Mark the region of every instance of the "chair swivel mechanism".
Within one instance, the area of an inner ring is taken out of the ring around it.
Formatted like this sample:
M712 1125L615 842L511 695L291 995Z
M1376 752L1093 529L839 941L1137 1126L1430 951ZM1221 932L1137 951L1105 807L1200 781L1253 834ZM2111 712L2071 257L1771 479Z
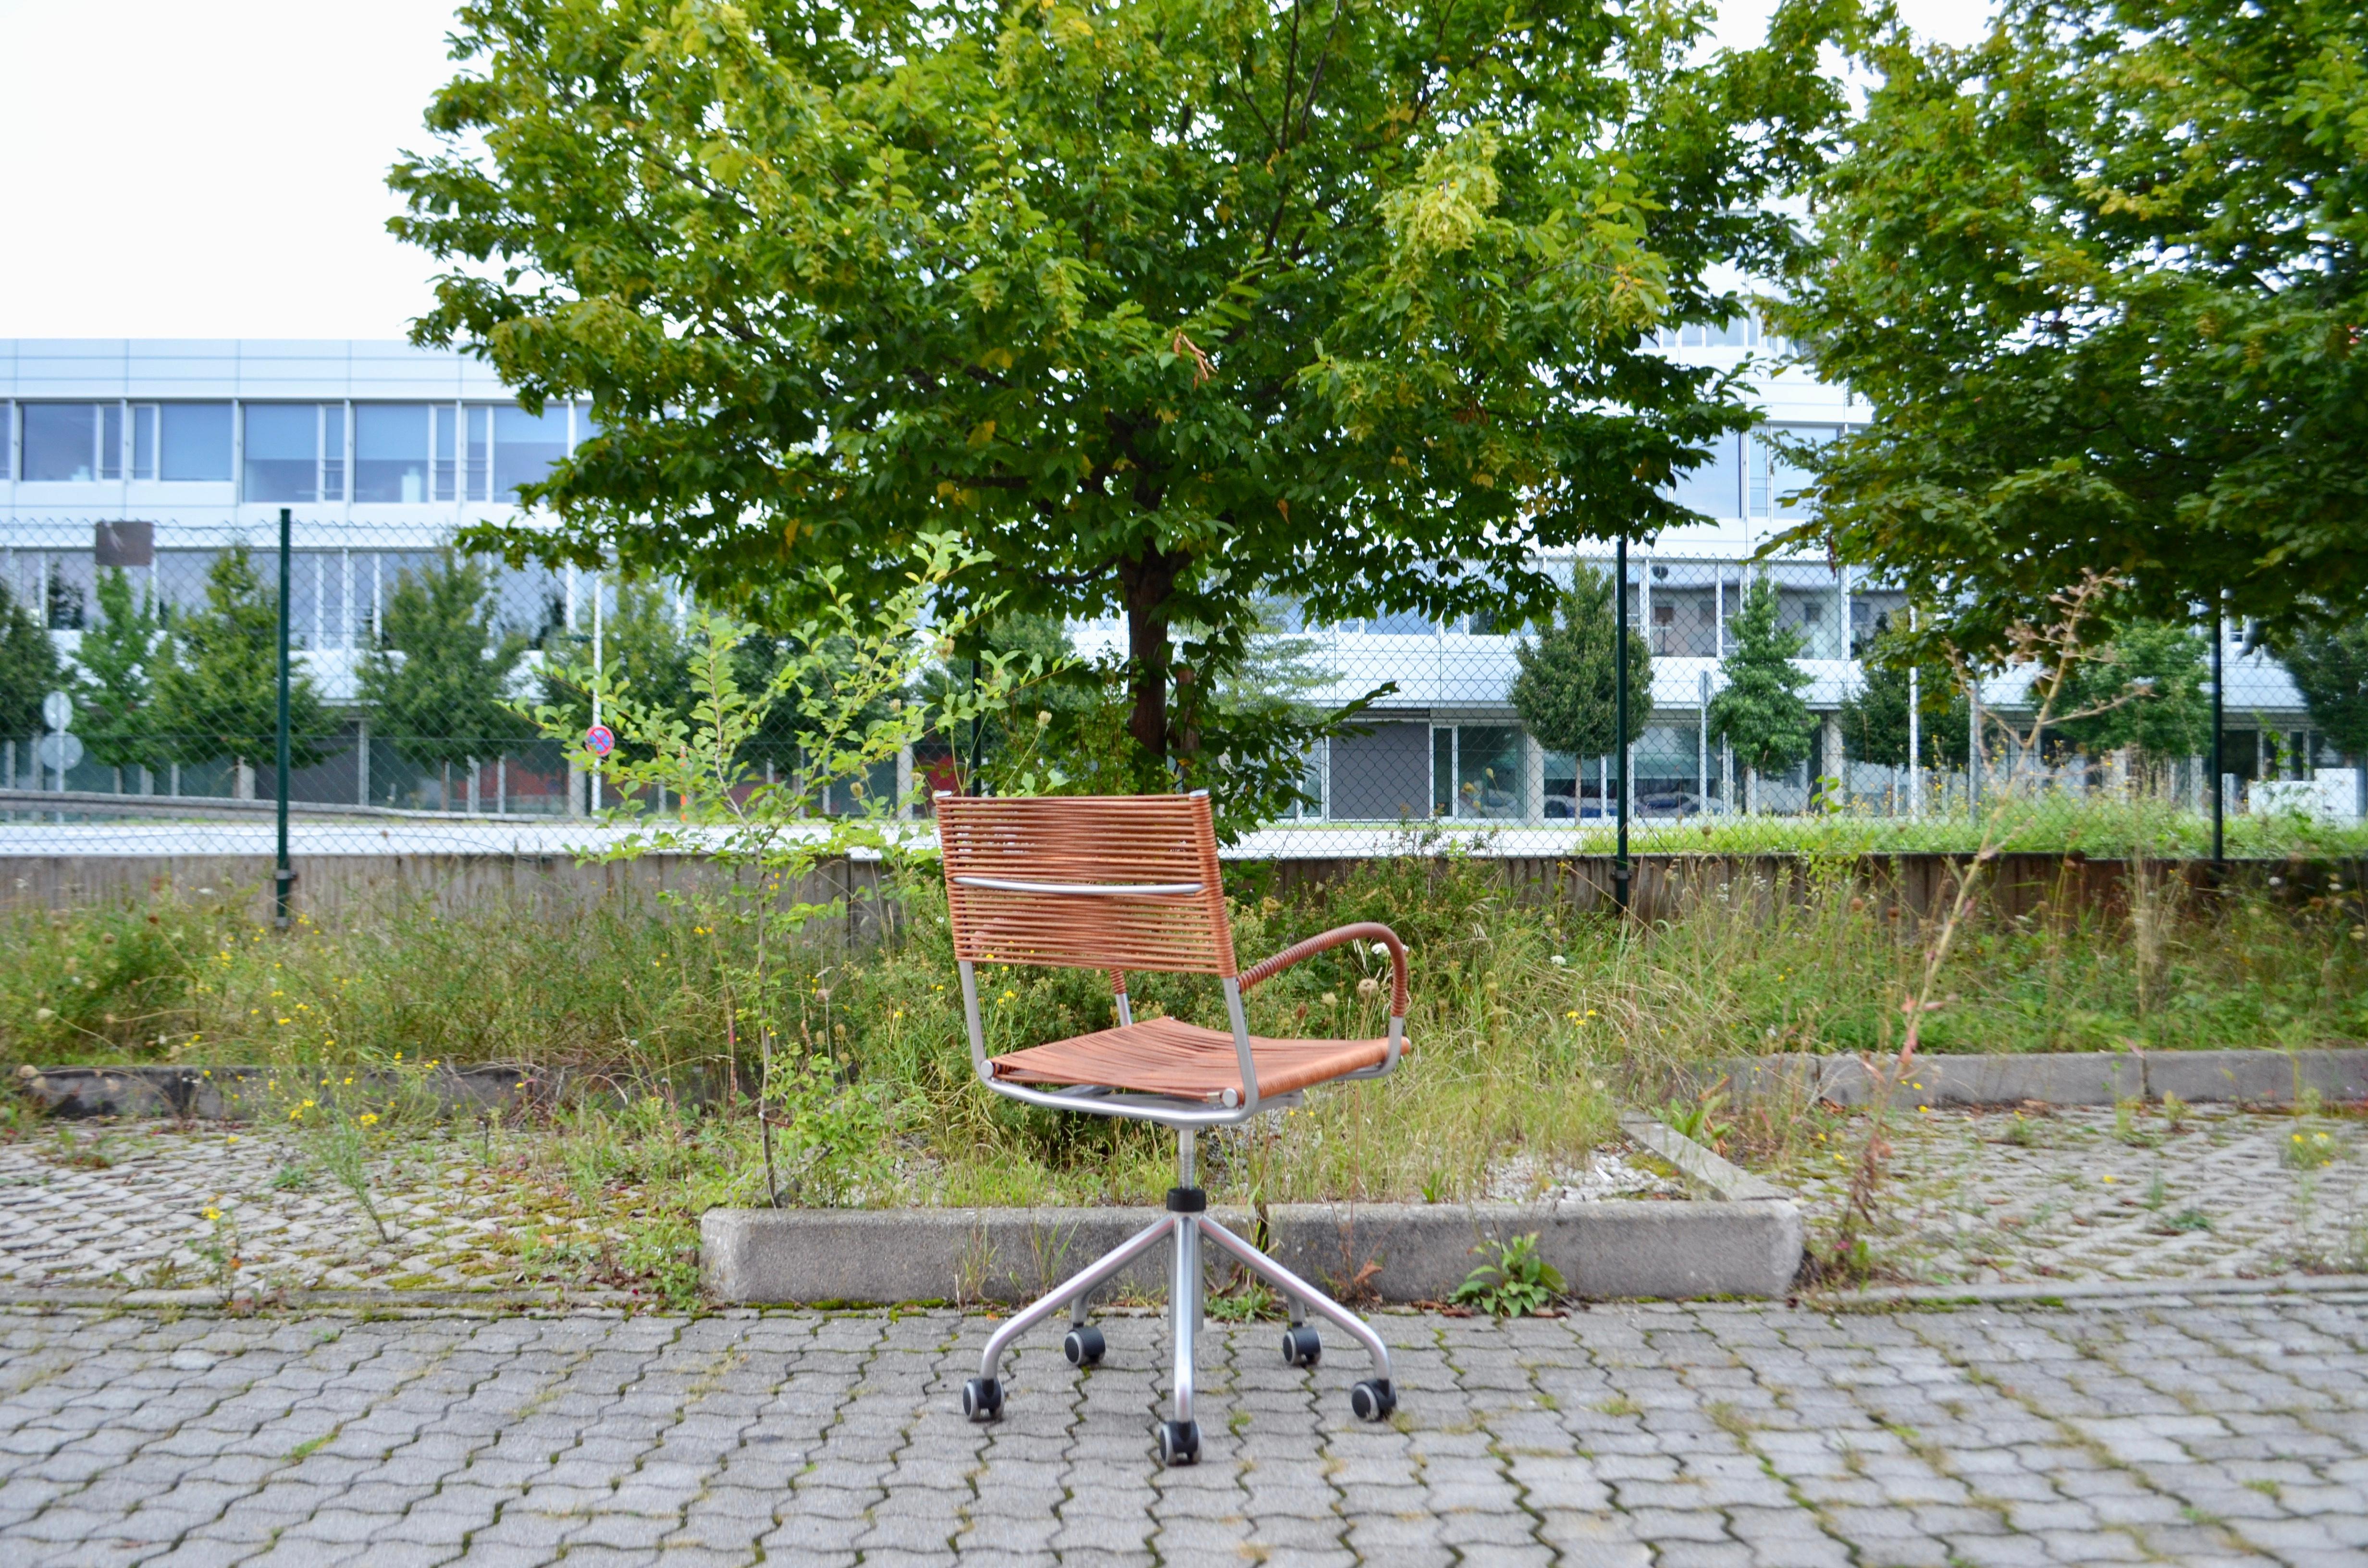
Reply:
M1296 1103L1308 1086L1383 1076L1395 1069L1404 1047L1408 995L1406 949L1392 930L1372 923L1338 927L1237 971L1220 877L1210 801L1205 794L987 800L939 793L935 805L972 1056L980 1082L996 1094L1059 1111L1150 1121L1176 1131L1178 1171L1162 1218L996 1328L962 1397L966 1415L992 1421L1004 1404L998 1364L1016 1338L1066 1308L1065 1358L1083 1368L1103 1358L1105 1336L1088 1322L1089 1297L1137 1259L1165 1248L1170 1262L1169 1315L1173 1346L1172 1415L1156 1432L1163 1462L1190 1465L1200 1455L1200 1431L1194 1417L1194 1343L1202 1311L1204 1241L1270 1284L1289 1305L1282 1356L1291 1365L1314 1366L1322 1348L1311 1314L1338 1325L1371 1355L1374 1374L1350 1389L1354 1415L1381 1421L1395 1408L1386 1346L1367 1324L1209 1215L1195 1167L1196 1133ZM1261 982L1314 955L1353 941L1385 949L1394 972L1386 1038L1357 1040L1264 1039L1248 1033L1241 996ZM981 963L1105 969L1113 981L1115 1028L988 1056L976 974ZM1135 1022L1127 992L1128 970L1212 974L1221 980L1230 1030L1200 1028L1161 1017Z

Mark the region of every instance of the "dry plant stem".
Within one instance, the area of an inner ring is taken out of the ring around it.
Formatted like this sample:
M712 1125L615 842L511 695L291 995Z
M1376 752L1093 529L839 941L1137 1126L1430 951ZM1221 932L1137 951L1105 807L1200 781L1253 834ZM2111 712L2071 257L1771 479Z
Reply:
M1982 835L1971 860L1954 872L1954 892L1939 927L1927 945L1915 989L1900 1004L1906 1025L1898 1053L1880 1068L1873 1056L1863 1058L1872 1081L1866 1135L1852 1177L1836 1251L1838 1264L1852 1249L1860 1223L1873 1221L1890 1149L1886 1135L1889 1107L1896 1088L1907 1081L1920 1046L1924 1017L1944 1004L1933 995L1950 954L1974 906L1982 879L1999 855L2005 814L1994 810L1984 820ZM2055 711L2066 685L2078 664L2103 656L2083 642L2083 628L2115 585L2115 578L2090 571L2078 584L2053 597L2057 618L2044 629L2024 623L2013 629L2011 664L2040 664L2045 671L2032 686L2039 698L2026 731L2019 731L1987 704L1974 707L2006 736L2010 749L2009 788L2016 761L2036 754L2048 725L2099 714L2138 698L2135 687L2108 700L2061 716ZM1953 646L1948 653L1962 686L1971 693L1978 677Z

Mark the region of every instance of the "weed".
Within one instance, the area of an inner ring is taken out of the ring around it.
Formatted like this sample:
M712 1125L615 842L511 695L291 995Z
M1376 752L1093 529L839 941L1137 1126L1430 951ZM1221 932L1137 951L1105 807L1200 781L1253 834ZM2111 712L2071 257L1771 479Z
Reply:
M2340 1150L2328 1131L2298 1129L2290 1134L2281 1148L2282 1162L2290 1168L2301 1171L2313 1171L2325 1167L2335 1160Z
M2123 1097L2116 1101L2114 1111L2114 1135L2120 1142L2130 1146L2149 1148L2159 1145L2160 1136L2139 1126L2137 1119L2145 1108L2141 1099Z
M272 1189L279 1191L308 1190L313 1184L313 1177L309 1170L300 1162L291 1160L282 1164L274 1174L269 1183Z
M1705 1091L1691 1101L1677 1097L1669 1098L1657 1113L1662 1121L1682 1136L1706 1147L1723 1151L1733 1128L1731 1123L1715 1119L1726 1102L1725 1091L1714 1088Z
M2038 1146L2038 1131L2035 1122L2020 1112L2016 1112L2011 1117L2003 1135L2004 1141L2013 1146L2029 1149Z
M1624 1395L1616 1395L1594 1406L1599 1413L1614 1417L1632 1417L1643 1415L1642 1408Z
M2159 1170L2153 1176L2143 1200L2144 1206L2150 1210L2159 1212L2166 1205L2170 1193L2166 1179Z
M2273 1500L2282 1500L2283 1489L2281 1483L2271 1478L2257 1478L2242 1483L2244 1486Z
M1229 1415L1227 1422L1229 1431L1237 1437L1249 1429L1252 1420L1252 1413L1246 1407L1235 1405Z
M2180 1096L2167 1092L2160 1098L2160 1109L2169 1129L2173 1134L2185 1132L2192 1108Z
M2197 1208L2190 1206L2160 1221L2156 1228L2159 1233L2169 1234L2207 1232L2213 1230L2213 1221L2205 1212Z
M1520 1316L1546 1308L1567 1289L1561 1273L1537 1255L1537 1232L1497 1244L1495 1261L1476 1267L1454 1293L1452 1300L1498 1317Z

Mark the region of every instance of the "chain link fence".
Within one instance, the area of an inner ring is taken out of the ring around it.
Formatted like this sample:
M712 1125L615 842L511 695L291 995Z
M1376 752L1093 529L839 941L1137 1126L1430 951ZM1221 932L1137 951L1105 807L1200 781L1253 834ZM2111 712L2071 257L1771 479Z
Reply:
M1506 628L1477 616L1441 625L1416 613L1313 627L1281 608L1263 643L1312 710L1393 685L1355 733L1315 746L1307 760L1304 805L1243 841L1244 855L1330 858L1462 845L1510 856L1602 851L1624 798L1638 829L1841 812L1901 818L1960 812L1987 787L2141 796L2196 814L2210 809L2210 626L2165 631L2149 648L2147 723L2071 725L2034 756L1971 744L1975 710L1945 668L1901 672L1871 656L1907 608L1900 595L1847 568L1635 549L1622 589L1635 640L1634 742L1623 762L1609 729L1612 557L1544 562L1574 595L1552 626ZM297 853L560 853L592 841L611 798L518 711L522 704L585 705L553 672L595 649L646 695L686 689L689 600L670 585L456 557L432 525L373 525L296 515L287 557L291 835ZM273 839L281 560L278 539L211 525L66 520L8 523L0 534L0 854L268 854ZM2225 629L2222 759L2228 811L2293 810L2340 822L2361 815L2361 774L2326 738L2286 668L2234 626ZM959 737L919 746L868 786L924 815L928 788L951 782ZM1985 681L1980 703L2010 718L2029 702L2021 677ZM1081 657L1121 652L1115 622L1069 628ZM763 739L752 761L778 775L798 765L795 735Z

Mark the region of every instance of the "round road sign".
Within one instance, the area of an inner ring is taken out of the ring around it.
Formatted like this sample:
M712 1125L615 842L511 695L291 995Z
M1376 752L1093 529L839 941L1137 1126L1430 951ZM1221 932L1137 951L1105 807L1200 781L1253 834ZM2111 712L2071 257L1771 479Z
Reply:
M74 707L69 694L62 690L53 690L45 696L42 705L42 714L45 725L51 732L63 732L70 726L74 714Z
M585 744L596 756L604 757L611 753L616 743L613 732L607 725L596 724L586 731Z
M71 733L54 733L40 737L35 747L37 758L42 767L58 772L66 772L79 765L85 755L85 745L80 738Z

